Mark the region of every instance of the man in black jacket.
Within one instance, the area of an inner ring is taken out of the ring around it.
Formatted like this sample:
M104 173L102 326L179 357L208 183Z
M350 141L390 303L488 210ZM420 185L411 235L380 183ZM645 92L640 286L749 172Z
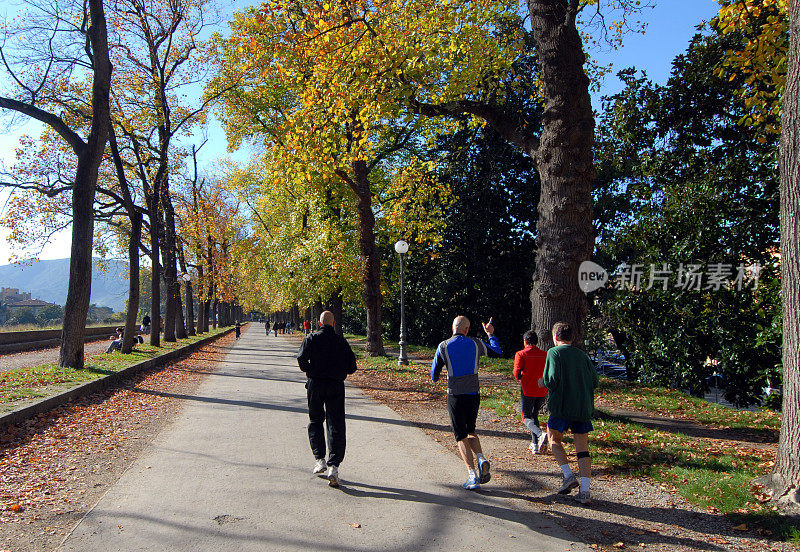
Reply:
M313 473L318 474L324 473L327 465L327 478L331 487L339 486L338 467L344 458L346 443L345 418L345 398L344 379L357 370L355 356L347 341L336 333L334 328L335 320L332 312L324 311L320 317L320 330L305 337L297 355L297 359L301 370L306 373L308 380L306 384L309 413L308 431L311 448L316 460ZM326 444L323 432L323 420L327 426L328 461L324 460L326 452Z

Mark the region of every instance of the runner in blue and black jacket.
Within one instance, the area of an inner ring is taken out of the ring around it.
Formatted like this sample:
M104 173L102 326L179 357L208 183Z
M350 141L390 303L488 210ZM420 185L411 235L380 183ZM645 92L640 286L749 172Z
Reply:
M478 371L478 363L480 356L498 356L502 354L499 341L494 335L494 329L491 318L483 327L489 339L489 343L467 336L471 322L464 316L457 316L453 322L453 336L439 344L431 366L431 380L437 382L443 369L446 368L448 376L447 382L448 390L447 404L454 435L457 441L460 454L468 469L468 479L463 485L464 489L474 490L490 480L490 463L483 455L480 443L476 433L476 422L480 401ZM473 453L477 459L478 469L476 473Z

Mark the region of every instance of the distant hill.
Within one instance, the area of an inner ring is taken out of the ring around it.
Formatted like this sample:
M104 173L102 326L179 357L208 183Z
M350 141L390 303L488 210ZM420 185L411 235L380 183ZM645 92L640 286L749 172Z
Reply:
M30 292L33 298L55 303L64 306L66 299L69 274L69 259L43 260L34 262L31 266L13 264L0 266L0 287L17 288L22 292ZM99 259L95 259L92 275L91 297L90 302L99 306L112 307L116 313L123 311L128 289L128 262L121 260L101 260L107 271L102 271L97 267Z

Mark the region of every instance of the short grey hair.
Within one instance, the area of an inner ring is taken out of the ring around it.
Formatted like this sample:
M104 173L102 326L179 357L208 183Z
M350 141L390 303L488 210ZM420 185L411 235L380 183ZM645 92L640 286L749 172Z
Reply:
M335 322L334 316L332 312L328 310L321 312L319 320L321 324L326 325L334 326Z
M453 334L460 333L466 333L470 326L470 321L466 316L460 315L454 318L452 325Z

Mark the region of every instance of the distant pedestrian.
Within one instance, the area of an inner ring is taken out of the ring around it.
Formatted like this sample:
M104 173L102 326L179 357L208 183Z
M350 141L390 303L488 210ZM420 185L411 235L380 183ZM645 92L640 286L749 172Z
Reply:
M309 415L308 433L311 448L316 460L313 470L313 474L323 474L327 470L329 485L335 487L339 486L338 468L344 458L346 446L345 407L345 391L344 380L357 369L355 356L347 341L336 333L334 328L335 320L332 312L324 311L320 317L320 330L305 337L298 352L297 357L300 368L307 376L306 386ZM328 454L326 462L326 437L323 431L323 421L327 428L327 444Z
M524 334L523 341L524 348L515 354L513 373L514 377L521 382L521 411L523 422L531 433L531 441L529 448L533 454L546 452L547 434L542 431L539 424L538 415L546 400L547 389L538 385L543 375L546 357L546 353L536 346L538 340L536 332L530 330Z
M277 337L278 332L279 328L279 324L276 320L273 324L273 328L274 336Z
M234 327L235 332L235 336L237 340L240 339L241 335L241 325L239 321L237 320Z
M145 313L142 319L141 330L141 332L147 335L151 332L150 331L151 319L147 313Z
M307 319L305 319L303 323L304 334L307 335L310 333L310 321Z
M591 503L590 489L591 463L588 442L588 433L593 430L591 419L594 409L594 391L598 385L598 377L595 367L584 351L572 345L573 337L573 329L569 323L560 322L555 324L552 331L555 346L548 350L544 373L540 384L548 389L548 405L550 412L548 423L548 434L553 455L562 470L564 478L558 494L568 494L573 488L581 486L575 500L582 504ZM568 429L572 431L581 480L579 484L570 467L562 441L563 433Z
M438 345L431 369L431 380L437 382L443 368L447 368L447 405L453 431L461 457L467 467L468 479L462 486L469 490L479 489L480 485L490 480L490 464L483 454L479 439L476 433L476 423L480 402L478 371L479 356L498 356L502 354L499 341L494 335L494 329L491 318L483 327L489 339L488 344L477 338L467 337L471 322L464 316L457 316L452 323L453 336ZM474 458L477 457L477 472Z
M266 335L268 338L268 336L270 332L270 322L268 321L265 322L265 327Z

